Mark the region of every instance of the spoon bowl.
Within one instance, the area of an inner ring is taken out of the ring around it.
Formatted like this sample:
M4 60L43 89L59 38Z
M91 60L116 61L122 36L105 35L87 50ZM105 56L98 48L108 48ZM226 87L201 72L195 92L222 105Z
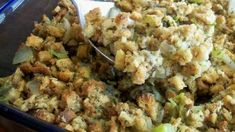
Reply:
M82 28L83 29L84 29L86 24L85 15L90 11L95 8L100 8L100 9L102 16L108 16L111 10L111 9L115 8L115 6L114 2L97 1L83 0L72 0L73 2L73 3L77 9L77 13L79 17L80 24ZM114 63L114 60L109 57L104 53L96 46L95 45L92 41L87 38L85 38L85 41L89 43L94 49L109 61L112 63Z

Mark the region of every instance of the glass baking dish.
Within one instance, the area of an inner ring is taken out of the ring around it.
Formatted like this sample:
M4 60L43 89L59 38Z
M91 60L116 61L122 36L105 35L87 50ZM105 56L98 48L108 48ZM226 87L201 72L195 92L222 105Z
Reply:
M15 67L12 63L12 60L16 51L22 42L24 42L26 38L31 32L33 28L35 22L40 20L43 14L45 14L50 17L52 11L58 3L58 0L0 0L0 77L11 75L15 71ZM12 107L5 104L0 104L0 128L6 131L14 131L16 130L28 132L29 131L64 131L64 130L40 120L36 119L28 114L22 112Z

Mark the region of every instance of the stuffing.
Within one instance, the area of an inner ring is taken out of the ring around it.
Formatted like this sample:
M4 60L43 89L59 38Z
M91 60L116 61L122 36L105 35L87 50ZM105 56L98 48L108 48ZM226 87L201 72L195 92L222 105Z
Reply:
M177 75L175 76L168 79L168 80L170 84L171 85L177 89L179 91L186 87L186 85L183 80L183 77L179 75Z
M136 11L133 11L131 14L130 18L137 21L142 19L143 15L142 17L142 14Z
M212 24L214 23L216 18L213 11L211 9L210 11L211 5L209 4L204 5L206 6L200 6L196 8L192 11L192 14L191 14L194 19L195 17L195 19L200 21L204 23L205 24L209 24L207 25Z
M153 125L152 124L150 117L142 116L141 116L135 119L135 126L138 132L139 131L147 131L151 128L152 128Z
M77 116L77 117L73 119L71 125L72 123L73 128L78 131L85 131L87 128L87 124L81 116Z
M143 66L139 66L136 71L133 75L132 82L135 84L143 84L145 81L147 77L146 73L147 75L147 68Z
M134 124L134 120L133 115L130 114L124 111L122 111L119 116L118 119L121 123L123 125L121 126L127 127L132 126Z
M80 42L81 40L82 42L84 38L83 37L82 30L79 24L75 23L73 23L71 27L71 38L75 38L74 39Z
M80 59L86 59L89 55L89 51L90 47L89 46L84 44L84 45L79 46L77 52L77 57Z
M203 74L201 78L202 80L207 82L209 84L216 83L217 79L219 79L219 76L214 69L209 69L208 73Z
M47 75L50 74L50 69L45 65L39 62L36 62L33 66L29 63L24 63L20 65L20 70L24 73L28 74L29 73L39 73Z
M62 71L68 69L68 70L73 69L73 62L68 58L64 58L66 59L60 59L56 61L56 66Z
M44 62L46 62L50 60L51 58L52 60L52 54L51 56L50 52L46 51L41 51L38 53L39 61Z
M104 129L101 122L95 122L97 123L90 124L88 127L88 131L99 132L103 132L104 130Z
M18 65L15 72L9 77L0 78L0 102L8 104L37 118L56 125L67 131L85 132L89 131L102 132L106 131L115 132L127 132L131 131L140 132L158 131L160 129L167 131L197 132L202 131L214 132L216 131L227 132L235 130L235 49L234 43L235 15L230 12L229 0L190 0L186 1L172 0L115 0L115 5L121 10L114 16L109 17L101 15L101 9L97 8L93 9L85 16L87 22L83 30L79 23L76 9L71 0L60 0L51 17L43 16L41 22L36 23L33 31L16 53L13 63ZM114 59L114 63L108 62L86 42L84 42L84 37L91 40L102 52Z
M138 103L139 106L146 111L146 113L150 116L153 121L156 121L158 116L160 115L157 115L161 113L157 113L160 111L161 105L155 100L154 95L150 94L144 94L142 95L137 99Z
M127 24L129 16L129 14L125 13L121 13L116 16L114 22L118 25L116 26L123 25Z
M117 2L117 6L126 11L130 11L134 8L133 7L131 0L122 0L124 1L119 1Z
M27 38L26 45L27 46L32 47L36 49L40 49L42 46L42 44L44 40L41 38L32 34L31 35L31 36Z
M115 62L115 68L120 69L118 70L123 70L125 66L125 54L122 50L118 50L116 53Z
M57 121L61 121L67 123L68 123L73 120L76 116L75 112L71 111L73 110L65 109L64 111L59 114L57 118L58 118Z
M201 69L200 65L198 63L194 62L195 63L189 63L184 66L183 66L182 70L182 74L186 75L187 76L194 76L200 74L202 72Z
M207 47L203 45L202 46L193 48L192 51L193 56L196 61L202 61L210 59L209 58L209 56L210 52L208 52Z
M156 15L147 15L145 16L144 17L144 23L153 27L156 27L161 26L162 22L161 24L162 17L160 17Z
M42 95L35 97L35 95L32 95L30 98L30 100L26 100L30 103L34 104L34 107L38 109L45 109L49 112L52 112L58 110L58 107L59 101L57 97L49 97L46 95Z
M77 70L77 71L79 75L80 76L84 78L90 78L91 74L91 70L89 66L79 66Z
M39 110L41 109L37 110L34 114L35 117L48 122L53 123L55 120L55 115L45 110Z
M66 31L62 28L50 25L47 27L47 32L51 35L58 38L63 36L65 32Z
M59 79L65 82L71 81L73 79L74 73L68 70L64 71L58 72L58 79Z
M81 101L80 97L76 94L76 92L69 90L65 90L63 93L61 99L62 97L62 101L65 106L70 109L74 111L75 112L76 112L80 111L81 107Z
M113 132L118 132L118 127L116 123L116 118L114 117L113 119L112 117L109 123L110 125L110 130L108 131Z
M175 61L178 62L179 62L180 65L185 65L187 63L191 62L191 61L193 57L191 51L189 49L185 50L182 49L183 50L179 49L181 50L178 50L174 56Z

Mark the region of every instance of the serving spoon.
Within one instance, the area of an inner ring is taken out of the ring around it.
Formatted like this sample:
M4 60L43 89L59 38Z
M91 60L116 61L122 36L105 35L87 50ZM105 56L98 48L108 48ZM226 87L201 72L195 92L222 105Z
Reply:
M82 29L84 29L86 24L85 17L86 14L91 10L95 8L100 8L101 14L102 16L113 17L114 17L114 14L118 14L119 9L115 7L115 6L114 2L99 1L81 0L72 0L73 3L77 9L77 13L79 18L80 24ZM85 37L85 41L89 43L94 49L109 61L112 63L114 63L114 60L109 57L98 48L90 39L86 38ZM113 15L113 16L109 16L111 12L116 12L117 13L112 13Z

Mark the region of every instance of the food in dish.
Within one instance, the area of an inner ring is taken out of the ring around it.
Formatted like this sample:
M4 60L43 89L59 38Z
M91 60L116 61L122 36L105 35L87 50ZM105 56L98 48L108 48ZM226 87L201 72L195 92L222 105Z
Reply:
M210 132L219 131L235 131L235 62L234 52L235 36L235 13L228 11L228 0L191 0L187 1L155 0L124 0L116 1L116 5L122 10L116 17L110 18L101 16L98 9L91 10L86 16L87 24L84 32L80 28L75 8L69 0L61 0L59 4L54 11L53 19L43 16L42 22L35 24L34 30L17 52L13 62L19 65L14 74L0 80L1 88L1 101L11 104L17 108L38 118L57 125L69 131L168 131L206 131ZM111 56L115 56L115 65L111 64L83 41L83 34L97 44L102 51Z

